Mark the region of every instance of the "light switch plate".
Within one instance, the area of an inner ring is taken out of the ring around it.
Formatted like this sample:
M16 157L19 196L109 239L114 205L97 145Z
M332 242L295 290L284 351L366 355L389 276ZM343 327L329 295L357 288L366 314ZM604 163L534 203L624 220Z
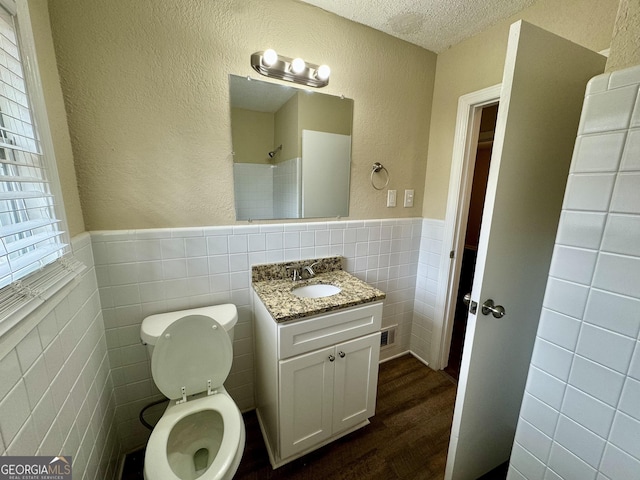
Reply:
M397 191L395 190L388 190L387 201L387 207L395 207L396 205Z
M413 207L414 201L414 190L412 189L406 189L404 193L404 207Z

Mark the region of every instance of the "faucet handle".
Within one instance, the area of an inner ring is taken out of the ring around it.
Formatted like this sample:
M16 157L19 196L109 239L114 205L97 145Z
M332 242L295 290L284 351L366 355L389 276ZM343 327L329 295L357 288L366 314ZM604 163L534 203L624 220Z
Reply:
M320 261L317 261L311 264L303 268L309 273L310 276L315 276L315 271L314 273L313 267L320 263Z
M285 267L287 271L291 270L292 272L291 277L293 281L296 281L300 279L300 272L298 268L292 265L289 265Z

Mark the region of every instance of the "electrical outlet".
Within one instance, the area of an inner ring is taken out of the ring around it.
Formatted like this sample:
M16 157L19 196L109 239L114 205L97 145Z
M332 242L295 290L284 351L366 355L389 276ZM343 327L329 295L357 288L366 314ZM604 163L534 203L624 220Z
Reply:
M404 207L413 207L414 201L414 191L413 189L409 189L404 191Z
M387 193L388 193L387 198L387 207L396 207L397 190L388 190Z

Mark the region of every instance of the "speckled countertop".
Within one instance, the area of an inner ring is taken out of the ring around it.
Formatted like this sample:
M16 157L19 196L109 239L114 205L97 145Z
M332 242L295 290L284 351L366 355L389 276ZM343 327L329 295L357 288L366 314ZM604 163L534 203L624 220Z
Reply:
M385 298L385 293L372 286L343 270L341 257L331 257L319 259L313 259L297 262L289 262L265 265L259 265L252 267L253 288L277 323L286 322L340 309L378 301ZM313 284L330 284L338 287L342 290L334 295L318 298L302 298L293 294L292 290L299 287ZM287 275L286 265L301 268L315 262L320 262L312 269L317 273L314 277L294 282Z

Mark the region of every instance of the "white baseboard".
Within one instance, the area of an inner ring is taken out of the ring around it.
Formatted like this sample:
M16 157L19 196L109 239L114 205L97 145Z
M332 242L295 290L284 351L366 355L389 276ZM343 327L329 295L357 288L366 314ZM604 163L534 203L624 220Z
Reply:
M394 355L390 357L383 359L379 361L379 364L385 363L386 362L411 353L410 350L406 350L406 351L401 352Z
M390 357L379 361L379 364L381 364L400 357L409 354L411 355L422 363L426 366L433 369L428 362L417 355L417 354L410 350L405 350L407 351L401 352Z

